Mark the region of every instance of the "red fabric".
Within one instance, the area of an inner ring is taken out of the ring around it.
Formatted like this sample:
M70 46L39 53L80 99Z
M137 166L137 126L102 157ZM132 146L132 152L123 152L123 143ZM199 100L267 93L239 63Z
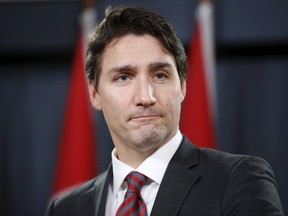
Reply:
M180 127L182 132L196 145L201 147L216 148L215 130L214 125L212 113L212 107L209 102L208 95L208 90L206 85L205 68L205 62L203 56L203 42L200 29L200 27L197 23L196 26L194 36L190 45L188 60L188 67L187 90L186 97L183 103L181 124Z
M93 121L86 83L85 76L85 71L82 39L80 34L77 42L73 64L71 81L70 82L70 87L68 93L68 97L67 106L65 112L62 135L58 157L58 161L56 165L56 174L53 192L54 195L58 193L66 190L82 182L95 177L97 170L95 142L95 129L93 125Z

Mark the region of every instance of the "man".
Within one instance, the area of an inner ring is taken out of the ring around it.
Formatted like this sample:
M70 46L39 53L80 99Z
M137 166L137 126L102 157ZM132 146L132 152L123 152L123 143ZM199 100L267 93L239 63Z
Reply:
M109 9L106 13L106 17L95 30L91 36L88 48L86 66L89 92L92 105L98 110L102 110L110 132L115 148L112 153L112 163L108 170L89 182L84 184L65 196L52 202L46 215L53 216L103 216L126 215L181 216L228 215L262 216L283 215L282 208L272 170L266 162L259 158L241 155L234 155L214 150L197 148L179 131L179 124L181 105L186 93L186 57L184 49L174 30L161 16L142 8L127 7L123 8Z

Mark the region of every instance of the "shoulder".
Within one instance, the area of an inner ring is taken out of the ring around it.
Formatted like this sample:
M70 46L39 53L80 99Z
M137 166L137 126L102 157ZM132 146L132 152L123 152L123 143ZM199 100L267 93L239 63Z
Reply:
M48 216L61 215L66 215L70 213L68 212L73 212L73 214L77 215L77 212L81 210L80 204L80 200L88 199L92 197L97 197L97 194L95 194L96 189L103 186L100 185L104 185L105 180L107 176L107 171L106 171L95 178L91 180L81 184L68 192L52 200L47 211L46 215Z
M73 189L61 197L57 199L56 200L56 204L59 204L63 202L66 202L73 199L78 198L90 192L96 188L99 184L99 183L104 181L106 176L106 172L101 174L95 178L89 181L83 183Z
M188 161L194 160L193 166L191 167L195 173L197 171L202 178L202 182L204 182L208 185L212 184L217 185L218 189L224 191L231 186L233 187L238 184L242 184L249 187L254 187L254 183L255 184L261 183L259 185L263 184L265 185L269 182L268 184L276 188L277 188L276 182L274 176L272 169L268 163L262 158L254 156L238 154L233 154L225 152L219 150L204 148L200 148L194 145L185 137L184 137L182 145L182 149L178 156L180 158L184 156L186 158L198 158L196 159L185 159ZM246 181L250 181L248 182L252 184L247 184Z
M198 188L202 197L205 193L207 200L218 201L221 208L222 215L283 215L282 207L279 195L277 190L277 186L272 169L268 163L262 158L254 156L237 154L233 154L213 149L201 148L194 145L186 138L184 138L182 148L181 155L187 157L197 157L197 161L192 168L193 172L198 172L201 177Z
M218 176L217 179L221 179L222 183L236 182L249 180L253 179L255 182L270 179L270 183L271 182L277 187L273 171L269 163L264 159L260 157L248 155L238 154L233 154L213 149L199 148L199 158L200 166L205 169L206 174L209 173L208 176Z
M179 157L192 158L190 157L196 158L198 166L202 169L208 170L212 172L220 172L227 174L236 172L247 171L247 168L254 169L259 169L272 170L269 164L262 158L254 156L239 154L234 154L214 149L197 147L192 143L184 136L181 147L181 149L179 152Z
M277 185L272 168L267 161L262 158L254 156L235 154L231 154L217 150L200 148L200 159L206 169L205 174L211 179L213 179L213 185L217 185L222 188L222 209L225 214L223 215L233 215L237 214L246 215L258 215L281 215L283 214L280 200L277 189ZM264 206L260 208L259 206Z
M271 170L271 168L267 161L262 158L255 156L246 155L238 154L233 154L213 149L200 148L199 150L200 154L200 159L204 164L209 165L215 168L217 167L221 167L222 169L227 171L232 172L239 170L246 170L249 166L252 170L253 168L266 169Z

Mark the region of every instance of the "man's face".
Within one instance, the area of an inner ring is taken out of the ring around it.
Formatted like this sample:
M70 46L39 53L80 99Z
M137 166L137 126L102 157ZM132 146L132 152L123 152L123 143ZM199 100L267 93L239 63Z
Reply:
M105 50L102 61L98 90L96 92L92 81L89 85L90 98L93 106L98 110L102 110L114 143L118 151L133 151L144 152L159 148L175 135L178 129L181 106L186 90L186 84L184 81L181 86L174 57L164 49L158 40L153 37L148 35L138 36L130 34L112 41Z

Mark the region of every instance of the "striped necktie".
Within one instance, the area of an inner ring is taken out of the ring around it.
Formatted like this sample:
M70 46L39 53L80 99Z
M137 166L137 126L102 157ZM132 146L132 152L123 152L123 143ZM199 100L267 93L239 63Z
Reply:
M147 216L147 211L146 206L140 192L143 186L148 178L144 175L136 171L132 171L127 175L126 180L128 184L128 186L124 199L123 203L121 204L116 213L116 216Z

